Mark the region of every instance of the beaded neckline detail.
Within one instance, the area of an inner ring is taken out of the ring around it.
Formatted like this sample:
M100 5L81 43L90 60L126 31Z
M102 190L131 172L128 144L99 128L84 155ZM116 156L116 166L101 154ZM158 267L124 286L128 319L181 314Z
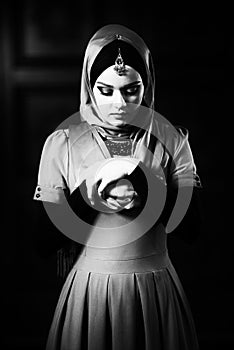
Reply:
M106 139L104 142L110 153L112 157L117 156L132 156L133 152L133 142L131 139L125 140L110 140Z

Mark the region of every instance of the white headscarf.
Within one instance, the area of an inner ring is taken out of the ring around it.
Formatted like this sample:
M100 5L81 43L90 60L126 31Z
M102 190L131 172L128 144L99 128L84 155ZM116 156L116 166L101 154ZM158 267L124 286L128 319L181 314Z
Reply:
M116 127L104 122L101 118L90 83L90 74L92 66L97 56L103 47L117 39L122 40L131 45L138 51L144 62L147 75L147 86L145 90L143 99L147 107L149 107L149 111L154 109L155 76L152 58L149 50L142 38L133 31L121 25L114 24L110 25L106 25L96 32L90 40L87 46L85 53L82 72L81 83L81 96L80 111L82 120L86 121L91 125L96 125L96 126L118 131L129 127ZM144 117L139 118L139 127L143 125L145 129L149 130L152 119L151 113L147 113Z

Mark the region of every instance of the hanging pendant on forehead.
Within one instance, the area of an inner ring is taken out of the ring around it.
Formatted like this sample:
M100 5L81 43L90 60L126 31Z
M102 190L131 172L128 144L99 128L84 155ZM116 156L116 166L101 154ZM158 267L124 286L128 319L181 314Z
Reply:
M115 61L115 64L114 69L117 73L118 75L122 75L126 74L127 70L121 54L120 47L118 50L118 55Z
M123 37L119 34L117 34L115 35L117 40L121 40L122 38Z

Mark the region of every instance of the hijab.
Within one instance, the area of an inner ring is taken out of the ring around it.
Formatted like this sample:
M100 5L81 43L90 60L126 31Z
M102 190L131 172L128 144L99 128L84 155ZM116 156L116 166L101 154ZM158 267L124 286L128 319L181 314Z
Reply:
M99 53L96 58L92 66L90 76L91 87L93 88L96 81L102 72L111 66L117 61L117 54L118 56L118 61L121 68L122 59L124 63L124 66L127 65L135 69L140 75L143 81L144 87L147 87L147 83L148 79L147 78L146 67L144 62L142 58L138 52L133 46L122 40L116 39L110 43L104 46ZM123 69L124 73L125 75L125 69ZM122 75L121 71L119 74Z
M142 38L138 34L122 25L113 24L111 25L107 25L98 30L91 38L88 44L85 52L81 78L80 107L81 120L88 122L89 125L93 125L100 129L101 128L104 133L112 132L113 134L117 133L135 135L140 132L142 137L142 130L145 134L145 129L150 131L152 122L152 113L149 111L154 109L154 98L155 78L152 57L148 48ZM92 90L91 81L91 70L101 50L105 48L109 44L116 40L131 45L139 54L144 65L144 70L146 73L147 84L144 93L144 103L148 108L144 116L140 115L139 120L135 116L134 123L138 126L125 126L123 127L113 126L103 121Z

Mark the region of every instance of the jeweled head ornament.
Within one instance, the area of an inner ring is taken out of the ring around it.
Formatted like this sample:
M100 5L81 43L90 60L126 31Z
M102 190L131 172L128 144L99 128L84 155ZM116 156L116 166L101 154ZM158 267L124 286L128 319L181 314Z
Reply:
M145 68L146 67L144 61L137 50L130 44L124 41L119 38L119 39L114 40L102 48L95 59L90 71L90 84L92 89L96 81L100 74L108 68L113 67L114 72L119 75L123 75L128 73L129 67L133 68L141 75L145 89L147 85L148 74ZM123 61L126 59L126 62Z
M126 74L127 69L126 68L125 64L121 55L121 52L119 47L118 50L118 55L115 61L115 63L114 70L118 73L116 74L121 75Z

